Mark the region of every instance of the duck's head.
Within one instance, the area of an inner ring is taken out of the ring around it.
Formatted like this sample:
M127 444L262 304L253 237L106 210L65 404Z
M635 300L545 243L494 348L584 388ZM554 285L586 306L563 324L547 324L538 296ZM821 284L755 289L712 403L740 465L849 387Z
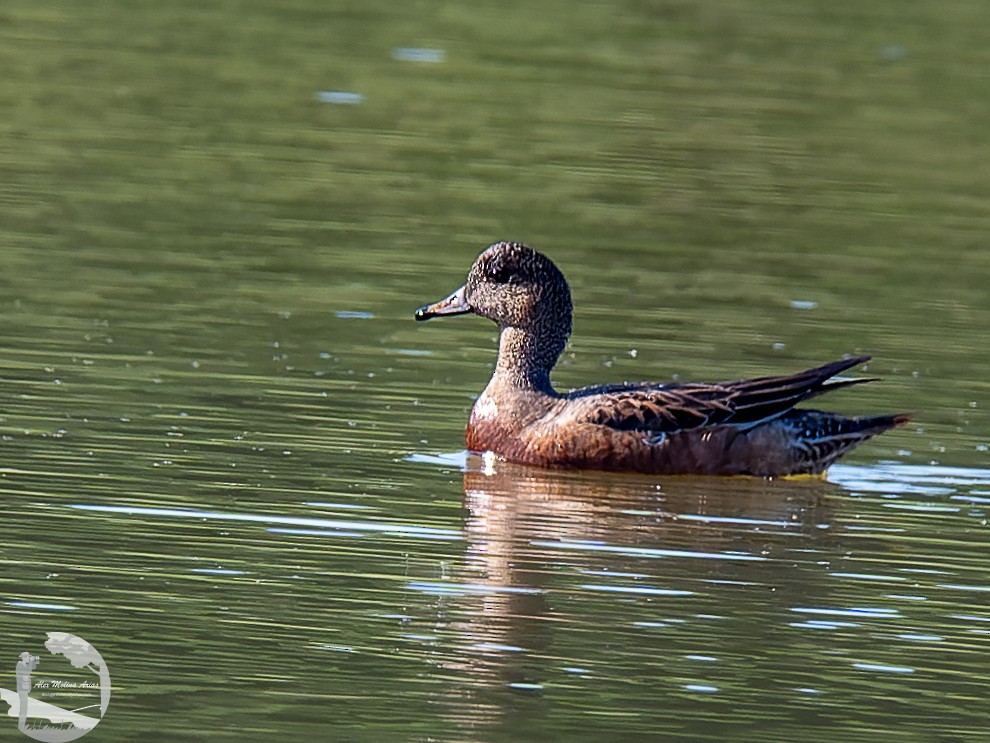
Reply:
M479 255L469 272L466 283L447 298L416 310L415 318L422 321L438 316L473 313L491 320L502 329L511 328L566 337L570 334L572 306L569 288L563 275L551 260L537 251L519 243L499 242L491 246Z

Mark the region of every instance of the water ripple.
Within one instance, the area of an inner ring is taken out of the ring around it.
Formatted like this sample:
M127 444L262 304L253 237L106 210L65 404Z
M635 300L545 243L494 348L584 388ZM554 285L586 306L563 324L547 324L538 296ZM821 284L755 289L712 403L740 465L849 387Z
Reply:
M329 529L357 530L391 535L458 540L463 538L459 531L441 528L381 522L353 521L317 518L235 513L190 509L162 508L127 506L116 506L81 504L69 504L68 507L79 510L141 516L156 516L231 521L311 527Z
M529 543L533 546L551 548L555 549L578 550L593 552L607 552L639 557L656 558L676 557L687 558L718 559L742 561L766 561L766 557L752 555L733 552L717 552L717 553L683 550L620 546L588 541L570 541L564 540L556 541L534 540Z
M632 586L610 586L598 584L584 584L580 587L585 590L629 594L657 595L670 596L688 596L695 595L695 592L682 590Z

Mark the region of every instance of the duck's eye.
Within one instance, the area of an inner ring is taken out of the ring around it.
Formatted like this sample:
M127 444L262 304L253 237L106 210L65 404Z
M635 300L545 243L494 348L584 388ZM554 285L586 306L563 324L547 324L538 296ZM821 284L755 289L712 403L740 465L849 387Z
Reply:
M500 284L509 283L514 273L513 267L505 263L500 263L495 265L490 266L488 273L488 278L495 283Z

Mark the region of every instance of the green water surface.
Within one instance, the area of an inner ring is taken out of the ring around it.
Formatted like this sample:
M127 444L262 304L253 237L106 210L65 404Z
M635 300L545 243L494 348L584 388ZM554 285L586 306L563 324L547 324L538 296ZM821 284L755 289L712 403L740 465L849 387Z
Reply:
M42 648L47 631L75 632L98 647L114 681L109 710L88 740L569 741L971 741L987 736L990 642L990 384L990 251L990 59L986 5L981 0L549 2L86 1L5 0L0 12L0 688L14 689L17 655ZM865 444L821 481L710 480L543 472L464 457L465 416L493 367L494 327L477 317L414 324L412 310L457 288L478 251L498 239L522 240L552 255L572 283L576 332L554 379L560 388L627 379L723 379L796 370L848 354L873 353L866 374L883 378L821 403L847 413L916 411L916 423ZM0 703L3 739L24 739Z

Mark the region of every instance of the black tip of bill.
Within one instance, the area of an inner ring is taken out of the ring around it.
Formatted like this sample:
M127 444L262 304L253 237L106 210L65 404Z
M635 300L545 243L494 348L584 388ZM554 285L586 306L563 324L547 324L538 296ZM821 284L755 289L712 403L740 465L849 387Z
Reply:
M415 311L415 319L418 321L425 321L437 316L466 314L472 312L472 308L465 298L465 287L462 287L446 298L435 303L421 307Z

